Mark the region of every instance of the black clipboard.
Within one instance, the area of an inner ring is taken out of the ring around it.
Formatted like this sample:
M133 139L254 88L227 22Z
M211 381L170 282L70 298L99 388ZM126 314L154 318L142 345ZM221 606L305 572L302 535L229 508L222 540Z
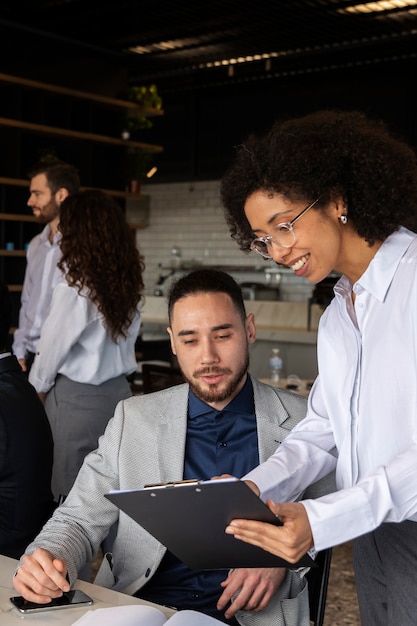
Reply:
M240 567L315 567L315 561L307 554L294 565L260 548L239 540L225 533L225 529L231 520L236 518L260 520L278 525L281 523L266 505L248 486L244 481L233 479L205 481L185 481L148 486L142 489L125 491L113 491L104 495L165 546L178 558L190 568L202 570L219 569L228 569Z

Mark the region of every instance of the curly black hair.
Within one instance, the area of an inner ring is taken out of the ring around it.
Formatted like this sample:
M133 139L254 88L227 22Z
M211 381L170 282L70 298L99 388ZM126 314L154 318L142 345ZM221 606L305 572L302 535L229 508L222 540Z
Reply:
M245 202L256 190L282 194L291 201L309 203L320 197L320 202L314 210L318 210L336 197L342 197L348 209L349 219L359 234L372 246L375 241L383 241L402 225L417 230L417 160L415 151L403 140L389 132L384 122L371 119L359 111L322 110L297 118L275 123L267 134L258 138L251 136L245 145L239 146L235 160L221 181L221 197L231 235L243 251L248 252L254 236L244 212Z
M113 198L101 190L89 189L69 196L61 203L59 229L62 235L60 242L62 256L58 266L63 272L69 284L77 288L79 292L84 289L103 315L111 337L116 342L120 335L125 337L143 296L143 258L136 247L133 232L129 227L121 208Z

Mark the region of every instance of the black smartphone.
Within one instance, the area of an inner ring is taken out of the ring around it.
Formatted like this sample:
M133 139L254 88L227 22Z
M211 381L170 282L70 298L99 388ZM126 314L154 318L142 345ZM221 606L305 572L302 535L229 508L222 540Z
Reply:
M81 590L71 590L67 592L64 592L62 596L54 599L48 604L39 604L28 601L21 596L10 597L10 601L14 604L21 613L30 613L44 611L67 608L92 605L93 604L93 600Z

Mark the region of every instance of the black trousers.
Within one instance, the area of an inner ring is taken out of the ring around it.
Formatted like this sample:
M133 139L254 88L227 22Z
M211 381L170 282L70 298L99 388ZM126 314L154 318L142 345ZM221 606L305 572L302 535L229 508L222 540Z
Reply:
M353 545L353 556L361 623L365 626L416 626L417 619L417 522L405 521L400 523L386 523L371 533L365 535L354 540Z
M35 353L27 351L25 358L27 371L26 369L26 374L28 377L31 368L33 364L33 362L35 358Z

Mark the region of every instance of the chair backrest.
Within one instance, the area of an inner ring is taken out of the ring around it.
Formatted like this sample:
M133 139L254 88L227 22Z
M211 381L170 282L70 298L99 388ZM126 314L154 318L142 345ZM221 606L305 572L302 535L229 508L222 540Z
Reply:
M332 553L332 548L318 552L315 560L318 566L310 569L306 576L308 581L310 613L310 622L315 626L322 626L324 620L324 616L329 578Z
M143 386L142 389L144 394L159 390L185 382L180 370L172 366L148 363L144 363L142 366L142 382Z

